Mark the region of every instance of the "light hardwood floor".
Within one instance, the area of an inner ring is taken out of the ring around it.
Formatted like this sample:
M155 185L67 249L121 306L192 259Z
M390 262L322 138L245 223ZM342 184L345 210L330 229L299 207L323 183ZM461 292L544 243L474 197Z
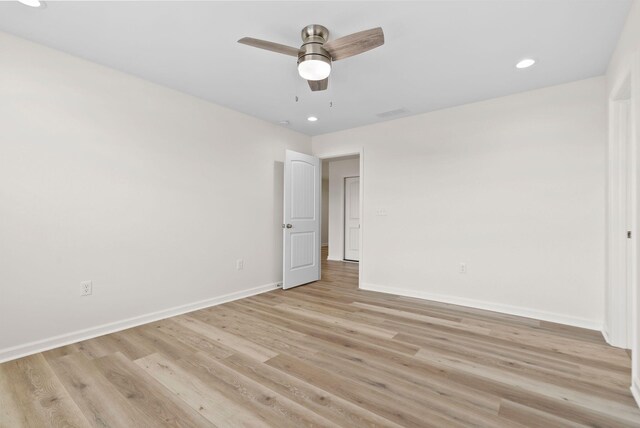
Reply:
M320 282L284 292L280 290L199 311L34 355L0 365L0 426L5 427L87 426L110 427L204 427L401 426L416 427L509 426L563 427L590 426L609 427L640 426L640 413L629 392L630 360L627 352L607 346L599 333L545 322L357 289L357 264L325 261Z

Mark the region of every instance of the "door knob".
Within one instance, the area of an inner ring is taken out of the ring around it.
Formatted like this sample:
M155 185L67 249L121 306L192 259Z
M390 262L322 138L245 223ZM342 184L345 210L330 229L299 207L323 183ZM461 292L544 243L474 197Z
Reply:
M293 225L291 224L286 224L286 228L289 229L293 228Z

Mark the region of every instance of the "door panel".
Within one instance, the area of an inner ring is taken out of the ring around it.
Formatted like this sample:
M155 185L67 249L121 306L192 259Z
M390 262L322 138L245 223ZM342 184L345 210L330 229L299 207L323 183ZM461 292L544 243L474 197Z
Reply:
M345 180L345 209L344 260L359 261L360 224L360 199L359 195L360 191L360 186L359 177L347 177Z
M314 261L315 251L314 233L310 232L291 232L290 236L291 246L291 270L299 269L312 266Z
M303 284L320 280L320 233L321 175L320 160L312 156L287 150L285 157L284 204L284 222L283 226L284 246L283 277L283 288L287 289Z
M298 160L291 160L291 220L313 220L315 211L314 196L315 187L314 186L314 176L315 166L307 162Z

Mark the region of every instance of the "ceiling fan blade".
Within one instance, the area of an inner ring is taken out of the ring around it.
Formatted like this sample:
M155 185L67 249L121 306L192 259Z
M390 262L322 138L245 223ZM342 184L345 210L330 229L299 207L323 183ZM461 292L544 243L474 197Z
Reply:
M384 44L384 34L381 27L375 28L355 33L328 42L323 45L323 48L328 51L334 61L346 58L371 50Z
M314 81L308 80L308 83L312 91L319 91L326 90L328 87L328 77L322 80L316 81Z
M299 49L292 47L276 43L253 38L245 37L237 41L239 43L275 52L291 56L298 57Z

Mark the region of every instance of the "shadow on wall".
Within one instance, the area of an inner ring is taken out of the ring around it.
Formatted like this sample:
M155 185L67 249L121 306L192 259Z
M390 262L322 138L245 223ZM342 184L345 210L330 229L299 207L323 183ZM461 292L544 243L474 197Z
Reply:
M283 277L282 264L283 245L282 232L282 225L284 213L283 214L284 195L283 191L284 187L284 162L274 161L274 183L273 190L274 188L273 223L274 239L275 243L274 250L272 254L272 262L279 267L276 273L281 282Z

